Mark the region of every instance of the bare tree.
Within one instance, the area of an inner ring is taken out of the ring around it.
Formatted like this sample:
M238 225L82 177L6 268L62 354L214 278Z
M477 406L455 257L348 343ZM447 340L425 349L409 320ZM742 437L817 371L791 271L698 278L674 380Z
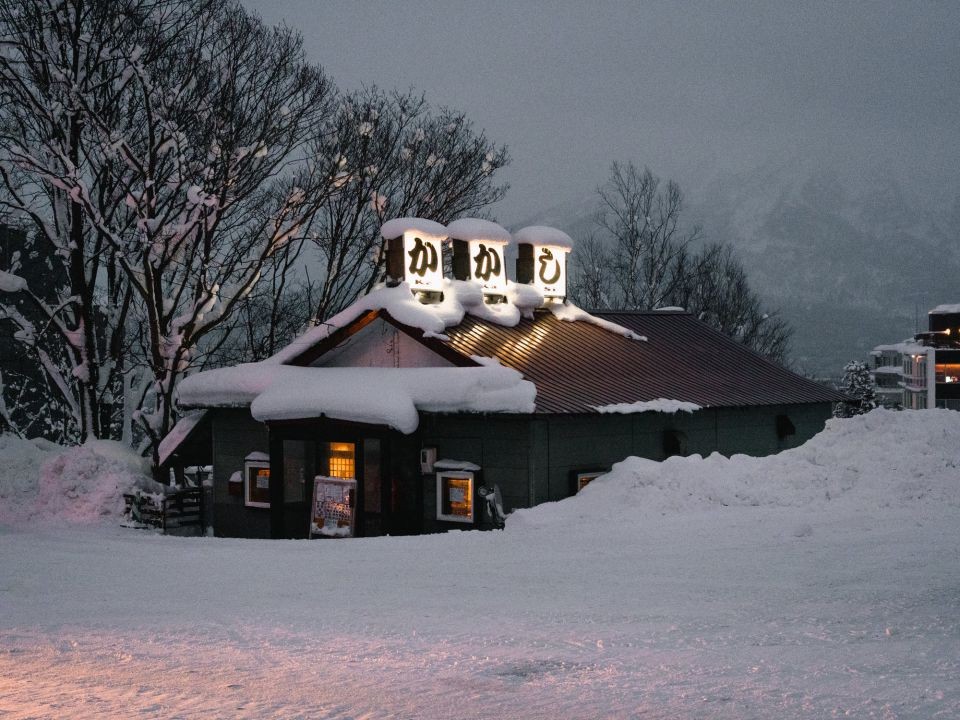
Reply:
M130 286L119 269L116 249L87 221L87 206L128 232L131 221L116 208L117 183L107 165L97 162L83 104L97 108L106 122L117 122L116 108L111 105L108 70L99 60L113 42L108 4L43 0L33 3L1 0L0 11L0 206L16 221L28 223L32 231L25 234L22 252L5 270L16 274L25 258L42 252L50 271L0 298L0 313L15 325L21 352L36 359L62 403L70 408L80 439L108 434L114 408L113 397L123 369L117 361L124 343L123 329L131 298ZM96 188L82 203L74 188Z
M669 299L670 304L683 307L711 326L762 354L778 362L786 362L792 332L788 325L778 314L765 312L757 295L750 287L744 268L729 246L713 242L694 255L681 258L676 267L677 282Z
M785 321L774 313L763 312L759 298L749 285L743 266L730 248L719 244L710 244L697 250L703 239L701 227L685 227L682 216L683 196L679 186L671 181L664 185L648 168L640 172L631 162L624 166L614 162L608 183L598 188L599 204L596 220L601 232L578 243L573 258L571 293L576 302L591 308L629 310L648 310L668 305L683 307L725 334L780 363L786 359L791 331Z
M701 236L698 226L687 230L679 223L684 200L679 186L671 180L662 188L660 181L648 168L640 172L631 162L624 166L613 162L610 179L597 190L600 200L596 221L614 243L612 282L617 295L617 304L624 309L642 309L660 306L673 291L678 277L673 270L677 259Z
M307 273L300 278L301 269L298 261L304 244L289 245L273 257L254 291L244 298L230 320L210 335L203 353L203 367L218 367L266 359L288 344L312 322L317 286Z
M373 87L343 97L322 152L332 159L335 191L329 196L315 224L311 239L319 252L322 270L315 299L315 316L319 321L344 307L383 278L383 241L379 234L379 226L390 217L414 215L445 223L463 214L474 214L500 199L508 187L494 185L493 174L509 162L506 149L490 143L483 133L475 133L465 116L444 109L432 114L423 97L411 94L385 93Z
M579 305L592 309L609 309L618 304L614 296L613 279L613 270L615 262L613 255L596 235L591 235L578 241L574 248L571 265L571 295Z
M4 54L3 66L21 112L5 123L4 152L7 185L16 208L34 218L68 252L83 241L82 250L70 264L70 307L95 307L98 290L113 277L124 296L136 299L143 380L125 385L136 390L139 425L154 447L172 424L172 396L177 379L198 359L203 339L229 317L254 287L271 258L289 244L300 242L329 193L333 177L321 153L332 88L320 70L305 64L300 40L289 28L267 29L232 0L40 0L25 15L9 4L2 16L15 51ZM76 347L74 374L82 384L94 358L87 348L96 338L90 311L61 332ZM29 193L48 193L50 211L42 215ZM82 404L79 412L89 435L100 432ZM28 133L39 117L48 133ZM111 327L125 328L124 318L115 318ZM91 256L102 258L91 268Z

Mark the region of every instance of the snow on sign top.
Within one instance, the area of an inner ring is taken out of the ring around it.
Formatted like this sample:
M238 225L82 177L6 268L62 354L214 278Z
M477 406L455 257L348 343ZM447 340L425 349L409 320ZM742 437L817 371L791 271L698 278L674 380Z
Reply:
M960 304L944 304L938 306L929 312L929 314L949 314L960 313Z
M571 237L564 232L555 228L544 226L527 226L513 234L513 238L517 243L528 244L538 246L546 246L568 250L572 250L573 246L573 241Z
M483 241L509 243L512 238L511 234L504 228L498 224L484 219L474 218L461 218L449 224L446 228L450 238L465 241Z
M447 229L444 225L428 219L409 217L391 219L381 226L381 234L384 239L391 240L400 237L408 232L416 232L432 238L444 239L449 236Z

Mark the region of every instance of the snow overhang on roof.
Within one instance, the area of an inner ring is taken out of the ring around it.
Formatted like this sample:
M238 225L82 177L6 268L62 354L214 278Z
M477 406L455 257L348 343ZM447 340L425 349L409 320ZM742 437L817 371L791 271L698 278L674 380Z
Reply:
M488 366L453 368L296 367L265 363L253 363L200 373L185 379L177 389L178 404L187 407L250 407L252 416L261 422L325 417L354 422L386 426L408 434L419 426L419 411L450 413L532 413L535 409L536 387L510 368Z

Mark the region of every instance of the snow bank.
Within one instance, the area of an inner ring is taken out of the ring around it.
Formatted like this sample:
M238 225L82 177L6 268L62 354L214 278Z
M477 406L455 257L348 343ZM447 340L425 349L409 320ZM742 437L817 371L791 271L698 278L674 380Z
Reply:
M829 420L825 430L802 446L771 456L758 458L739 455L727 458L718 454L671 458L661 463L632 456L619 463L573 498L517 512L509 519L508 527L570 527L582 524L636 523L638 517L710 510L722 511L727 506L741 506L805 508L820 511L839 506L858 511L925 504L960 508L960 413L945 410L897 411L878 409L860 417Z
M149 492L162 492L163 488L149 477L149 463L121 443L109 441L91 441L84 445L65 449L41 440L24 440L3 434L0 438L0 457L4 458L0 471L0 523L32 522L59 522L86 524L119 519L123 508L122 494L138 487Z
M664 398L654 400L629 403L622 403L593 407L596 411L602 414L627 414L649 412L660 412L674 414L679 411L690 413L702 409L700 405L694 403Z

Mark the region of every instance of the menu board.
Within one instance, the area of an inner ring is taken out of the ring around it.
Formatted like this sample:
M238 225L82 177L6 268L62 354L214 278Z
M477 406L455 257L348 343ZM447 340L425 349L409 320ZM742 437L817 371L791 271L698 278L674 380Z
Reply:
M356 508L356 480L323 476L316 476L314 482L313 501L311 507L311 536L334 537L352 537L354 533Z

